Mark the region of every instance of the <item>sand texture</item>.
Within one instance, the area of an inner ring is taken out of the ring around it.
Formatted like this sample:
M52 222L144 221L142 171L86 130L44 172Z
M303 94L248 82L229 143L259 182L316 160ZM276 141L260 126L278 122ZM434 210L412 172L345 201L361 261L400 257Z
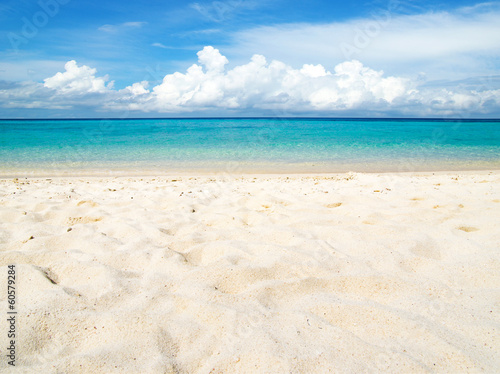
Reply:
M17 264L18 331L16 373L229 373L500 372L500 172L450 172L413 174L347 174L312 176L248 175L236 178L222 175L190 177L81 177L10 179L0 180L0 302L1 308L0 371L8 372L6 354L7 264Z

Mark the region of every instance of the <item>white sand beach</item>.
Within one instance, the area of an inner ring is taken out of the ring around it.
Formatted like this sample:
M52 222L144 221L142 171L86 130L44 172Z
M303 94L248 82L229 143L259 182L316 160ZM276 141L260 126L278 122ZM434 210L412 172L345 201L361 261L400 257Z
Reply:
M2 313L0 371L54 373L248 373L500 372L500 171L403 174L261 175L227 176L221 175L141 177L46 177L0 180L0 302ZM16 368L9 368L5 359L7 344L7 265L16 264L17 315Z

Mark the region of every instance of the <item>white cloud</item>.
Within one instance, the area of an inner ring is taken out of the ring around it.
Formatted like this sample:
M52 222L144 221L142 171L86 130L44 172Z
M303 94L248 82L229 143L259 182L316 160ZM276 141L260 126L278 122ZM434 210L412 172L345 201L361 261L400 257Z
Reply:
M73 59L65 64L65 72L59 72L52 77L44 79L44 86L48 88L56 90L56 92L63 94L71 93L72 94L80 94L96 92L105 92L112 88L114 82L110 82L107 86L105 82L109 79L107 76L101 77L95 77L96 70L84 65L80 67L77 64Z
M122 23L122 26L127 27L135 28L139 28L148 23L146 22L139 22L135 21L133 22L128 22Z
M147 22L139 22L136 21L132 22L127 22L115 25L106 24L102 26L100 26L97 30L109 33L115 33L124 30L129 29L140 28L143 26L147 24Z
M347 60L356 59L371 67L382 68L391 74L412 75L425 71L430 79L448 78L453 79L464 78L479 71L486 75L491 71L491 67L497 65L500 57L500 3L487 3L450 12L436 12L413 15L400 15L404 2L388 2L389 6L366 18L326 24L284 24L273 26L262 26L238 32L232 36L232 47L226 50L233 60L241 61L248 58L248 54L257 53L298 66L312 61L326 65Z
M188 5L195 10L201 15L211 21L216 22L222 22L232 17L236 14L240 13L248 9L252 9L258 5L257 2L249 0L224 0L220 1L214 1L210 3L206 3L202 4L198 3L192 3Z
M150 45L152 46L165 49L170 49L170 47L164 45L164 44L157 42L153 43Z
M277 60L268 61L263 55L254 55L249 62L227 69L228 59L215 48L209 46L198 52L198 64L192 64L185 73L177 72L166 75L161 83L151 88L146 81L135 83L121 90L114 90L107 76L97 77L97 70L70 60L65 66L65 71L45 79L44 84L30 83L0 86L0 101L4 107L13 108L43 107L50 108L64 108L91 107L101 111L139 111L163 113L202 113L212 110L222 113L246 113L285 114L317 113L321 115L337 115L357 113L361 116L379 115L438 116L466 116L496 114L500 113L500 90L491 87L441 86L423 87L420 81L396 76L388 76L381 71L373 70L355 59L339 63L330 70L321 64L305 64L298 69Z
M120 90L120 92L127 92L133 95L133 96L137 96L146 94L150 92L147 88L150 82L144 81L140 82L135 83L131 86L126 87L124 90Z
M295 69L279 61L267 62L264 56L254 55L249 63L235 67L227 72L224 68L228 61L219 51L211 47L205 47L198 55L200 65L192 65L185 74L177 73L167 75L161 84L154 88L150 103L151 110L164 111L193 109L198 110L215 107L227 109L288 109L293 111L302 110L337 110L358 108L367 103L378 103L389 104L409 91L410 85L406 79L391 77L384 77L382 73L365 67L358 61L345 62L336 66L333 74L320 65L305 65L300 69Z
M208 73L220 73L224 70L224 66L229 62L226 57L221 55L219 51L210 46L209 46L200 51L197 53L200 63L206 67Z

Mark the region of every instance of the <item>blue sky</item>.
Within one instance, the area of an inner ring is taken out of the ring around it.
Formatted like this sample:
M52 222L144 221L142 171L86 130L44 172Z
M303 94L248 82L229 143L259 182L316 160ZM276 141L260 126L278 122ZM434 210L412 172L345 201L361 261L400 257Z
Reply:
M315 0L305 1L263 0L181 1L152 0L143 2L54 0L4 0L0 6L0 117L162 116L185 115L246 115L433 116L497 117L500 113L500 53L499 2L443 1L337 1ZM218 60L222 65L210 72L209 65ZM75 60L70 72L64 64ZM194 63L200 70L186 72ZM264 56L263 60L252 60L254 55Z

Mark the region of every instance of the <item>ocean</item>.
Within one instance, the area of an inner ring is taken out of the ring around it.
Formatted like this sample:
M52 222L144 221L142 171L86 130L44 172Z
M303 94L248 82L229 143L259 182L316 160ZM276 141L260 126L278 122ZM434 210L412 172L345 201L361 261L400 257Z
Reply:
M0 175L70 174L93 173L101 174L126 173L145 174L169 172L269 172L273 173L342 172L350 171L369 172L409 172L416 171L500 169L500 120L327 119L281 118L203 118L195 119L11 120L0 120Z

